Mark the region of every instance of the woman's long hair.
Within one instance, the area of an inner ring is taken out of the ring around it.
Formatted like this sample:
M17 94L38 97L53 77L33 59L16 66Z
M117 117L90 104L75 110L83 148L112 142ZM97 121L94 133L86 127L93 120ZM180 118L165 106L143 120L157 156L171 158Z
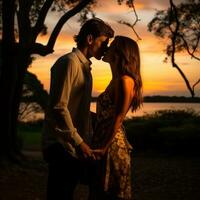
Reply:
M132 111L136 111L141 106L143 98L142 97L142 82L140 70L140 57L139 48L136 42L133 40L127 37L123 36L116 36L113 42L114 42L116 48L115 49L116 54L118 58L117 69L119 70L119 74L122 75L127 75L133 78L135 85L133 89L134 91L134 97L131 104Z

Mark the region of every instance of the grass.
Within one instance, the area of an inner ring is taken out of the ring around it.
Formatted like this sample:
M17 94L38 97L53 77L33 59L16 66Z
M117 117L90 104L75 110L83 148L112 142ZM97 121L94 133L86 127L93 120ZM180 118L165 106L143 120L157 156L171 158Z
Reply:
M41 150L41 145L42 127L42 122L40 121L36 123L20 123L18 127L18 133L19 139L21 142L22 149L31 150Z
M23 148L28 149L32 149L36 150L41 148L41 133L39 131L33 132L20 130L19 135L20 138L22 138L22 142Z
M186 156L184 151L181 150L178 155L163 154L164 149L170 150L177 146L185 144L184 148L187 149L194 141L199 145L199 125L200 121L199 116L194 113L190 113L183 111L173 112L175 111L164 111L138 118L129 119L125 123L126 130L130 141L133 143L133 163L132 167L133 177L133 186L134 200L195 200L200 199L200 178L199 174L200 164L200 156ZM23 149L26 150L27 160L20 165L16 165L4 168L0 168L0 199L13 200L44 200L47 176L47 165L42 159L41 153L32 150L40 150L42 123L34 124L20 124L18 128L19 132L19 136L23 141ZM76 191L76 196L75 200L85 200L88 192L86 187L79 186ZM184 155L179 155L183 153Z
M136 147L137 151L152 149L160 152L177 153L185 154L190 153L199 153L200 139L200 116L192 110L165 110L163 111L158 111L150 115L146 115L142 117L132 118L125 121L125 126L128 138L131 144Z

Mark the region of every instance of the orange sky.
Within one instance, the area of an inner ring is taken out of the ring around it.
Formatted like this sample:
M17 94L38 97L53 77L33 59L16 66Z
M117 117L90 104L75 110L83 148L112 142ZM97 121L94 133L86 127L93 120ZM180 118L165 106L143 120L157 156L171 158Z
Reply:
M166 54L163 52L165 43L160 39L156 38L153 34L147 31L147 23L154 17L155 9L164 9L168 5L168 1L151 0L142 0L138 1L136 0L136 7L138 15L141 20L136 26L136 30L142 39L138 43L140 48L141 58L141 70L144 88L143 87L144 95L174 95L181 96L179 95L189 96L190 94L187 90L184 82L176 69L172 68L170 63L163 63ZM49 90L50 74L50 69L51 67L58 57L70 51L75 45L73 39L73 35L79 31L80 25L77 21L77 16L75 16L65 24L58 38L54 49L54 53L45 57L36 56L37 58L29 69L29 71L35 73L44 85L45 89ZM118 6L115 0L97 0L98 3L96 8L94 9L96 16L104 20L110 24L115 31L115 35L124 35L136 39L136 38L132 30L124 25L119 24L117 21L124 20L131 22L134 16L130 9L129 9L124 5ZM93 95L95 96L104 90L111 78L111 75L109 65L103 62L92 59L93 89ZM200 78L200 72L198 62L183 54L179 54L177 57L177 61L189 79L193 83ZM47 16L46 24L50 33L59 18L63 14L59 13L52 13ZM49 35L44 36L40 36L37 41L45 44L48 40ZM200 85L196 89L196 95L200 97Z

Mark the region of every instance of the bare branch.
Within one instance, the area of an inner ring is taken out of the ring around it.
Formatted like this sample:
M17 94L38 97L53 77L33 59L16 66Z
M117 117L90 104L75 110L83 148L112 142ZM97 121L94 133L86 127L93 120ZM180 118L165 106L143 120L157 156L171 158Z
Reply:
M20 105L20 109L19 109L20 111L18 115L18 120L21 121L25 120L26 119L32 118L34 114L41 113L42 111L42 110L41 106L34 102L28 103L22 102Z
M135 30L134 26L127 22L121 20L117 22L121 23L119 24L123 24L126 25L132 29L136 36L138 40L141 40L141 38Z
M32 111L31 104L29 103L22 103L20 106L18 115L18 119L21 121L22 121L27 117L27 113L31 113L30 110Z
M60 32L63 26L66 22L69 19L73 16L80 12L81 10L91 2L93 1L90 0L81 0L80 3L63 15L58 22L55 27L50 37L47 45L48 47L48 49L53 49L54 45L55 45L56 39Z
M42 8L41 8L39 16L37 21L34 27L33 28L33 33L36 40L37 36L40 32L43 27L46 16L54 0L46 0Z
M135 6L133 2L134 0L131 1L131 6L134 12L135 16L135 18L136 18L134 23L133 24L134 27L138 21L140 21L140 19L139 19L136 11Z
M193 49L192 54L194 54L199 44L200 39L200 35L198 35L198 39L194 48Z
M187 51L190 56L191 54L191 57L196 59L196 60L200 61L200 58L194 55L195 51L196 51L196 47L197 49L199 42L200 38L199 36L196 44L192 52L190 51L189 46L183 35L179 33L179 35L183 41L185 45Z
M200 78L193 86L193 92L194 90L196 85L200 83Z
M173 65L175 62L175 58L176 48L175 43L176 45L176 39L177 37L180 24L178 19L177 12L176 8L173 2L173 0L170 0L170 9L171 9L170 13L170 17L169 26L168 26L172 34L171 40L172 42L172 56L171 54L172 60ZM176 20L175 30L172 30L171 26L170 25L172 20L173 22L173 13L175 16L175 22Z
M28 108L30 104L28 103L24 104L26 105L20 106L19 113L20 118L25 112Z
M179 72L184 80L188 89L190 92L193 98L195 94L194 95L194 90L192 89L188 80L183 72L180 67L176 64L175 59L176 48L175 44L176 46L176 41L178 34L178 32L180 24L178 18L177 10L175 4L174 6L173 0L169 0L170 2L170 10L171 8L170 13L169 24L169 28L172 34L171 40L172 44L172 48L171 57L172 66L176 68ZM171 26L170 25L172 20L173 22L173 13L174 15L176 24L175 25L175 30L172 30Z
M130 3L131 6L135 15L135 20L133 24L131 24L128 22L126 22L122 20L118 21L120 24L123 24L131 28L136 36L138 40L141 40L141 38L138 34L135 29L135 25L136 25L139 20L140 22L140 20L137 14L134 3L134 0L131 0Z
M47 45L43 45L39 43L35 43L32 48L31 51L32 54L38 54L42 56L45 56L49 54L54 52L53 48L51 48Z
M57 38L63 26L66 22L69 19L73 16L80 12L81 10L91 2L93 2L90 0L81 0L79 4L77 4L77 5L62 16L56 25L50 36L48 43L46 46L38 43L35 43L31 50L31 53L34 54L38 54L42 56L44 56L48 55L48 54L53 52L53 49ZM49 0L47 1L51 1L53 0ZM40 24L36 25L39 26L39 25ZM41 25L41 22L40 23Z

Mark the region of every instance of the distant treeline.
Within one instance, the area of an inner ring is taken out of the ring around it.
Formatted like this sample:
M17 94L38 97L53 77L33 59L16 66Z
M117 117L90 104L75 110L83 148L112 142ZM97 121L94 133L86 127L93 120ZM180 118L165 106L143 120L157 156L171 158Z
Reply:
M145 96L144 98L144 102L164 102L162 103L167 102L175 102L186 103L184 102L191 103L200 103L200 97L196 97L192 98L193 97L177 96L161 96L158 95L154 96ZM96 102L97 101L97 97L92 97L92 102Z

